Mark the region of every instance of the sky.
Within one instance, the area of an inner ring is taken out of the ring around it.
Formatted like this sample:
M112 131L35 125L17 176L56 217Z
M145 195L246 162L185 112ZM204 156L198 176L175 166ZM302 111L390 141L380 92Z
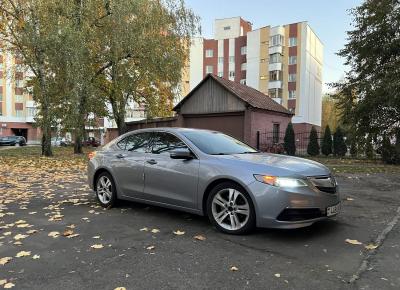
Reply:
M273 26L298 22L307 21L324 45L323 85L323 92L329 91L328 83L337 81L341 79L347 69L344 64L344 59L335 54L345 45L347 36L346 31L353 29L352 23L353 19L349 14L348 10L361 4L363 0L251 0L186 0L187 6L193 9L194 13L201 17L201 22L202 36L206 38L213 38L213 33L214 19L240 16L253 24L253 30L268 25Z

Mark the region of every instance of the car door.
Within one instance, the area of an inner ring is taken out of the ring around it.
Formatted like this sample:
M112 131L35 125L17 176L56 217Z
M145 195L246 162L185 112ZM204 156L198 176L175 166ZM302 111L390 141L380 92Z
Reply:
M113 161L113 169L118 188L125 197L137 197L143 193L144 185L144 165L146 152L147 152L150 139L150 132L143 132L141 133L131 134L116 144L119 149L114 152Z
M146 155L146 159L144 171L145 177L144 198L150 200L187 208L196 208L198 180L198 176L200 161L196 158L187 160L177 159L171 159L170 154L171 150L182 148L188 148L186 144L176 136L170 133L164 132L154 132L152 138L150 149L150 153Z

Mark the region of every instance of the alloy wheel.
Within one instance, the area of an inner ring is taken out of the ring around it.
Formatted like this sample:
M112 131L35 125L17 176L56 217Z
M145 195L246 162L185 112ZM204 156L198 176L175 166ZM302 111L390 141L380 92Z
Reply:
M106 176L102 175L98 180L96 189L98 198L101 203L103 204L107 204L111 201L113 193L112 183L110 179Z
M231 188L227 188L219 191L214 197L212 201L212 214L214 218L218 225L227 230L235 231L239 230L245 226L249 219L250 213L250 207L246 197L243 193L236 189Z

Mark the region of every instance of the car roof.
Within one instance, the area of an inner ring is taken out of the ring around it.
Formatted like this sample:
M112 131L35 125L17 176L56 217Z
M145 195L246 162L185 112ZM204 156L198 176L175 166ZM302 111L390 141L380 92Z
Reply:
M126 133L137 132L149 132L158 131L177 132L189 132L193 131L212 132L219 132L215 130L202 129L192 128L174 127L158 127L154 128L146 128L135 130Z

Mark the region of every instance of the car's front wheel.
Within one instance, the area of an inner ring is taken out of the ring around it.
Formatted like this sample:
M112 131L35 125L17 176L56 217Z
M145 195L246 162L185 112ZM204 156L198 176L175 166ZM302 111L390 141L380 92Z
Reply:
M219 184L213 188L208 197L207 202L207 213L211 223L215 225L217 229L225 233L234 234L242 234L247 233L254 229L255 225L255 210L251 199L247 192L242 187L235 183L231 182L225 182Z
M108 208L112 207L116 203L117 197L116 193L116 189L114 181L111 175L107 172L101 172L97 178L96 185L96 195L99 202L103 207Z

